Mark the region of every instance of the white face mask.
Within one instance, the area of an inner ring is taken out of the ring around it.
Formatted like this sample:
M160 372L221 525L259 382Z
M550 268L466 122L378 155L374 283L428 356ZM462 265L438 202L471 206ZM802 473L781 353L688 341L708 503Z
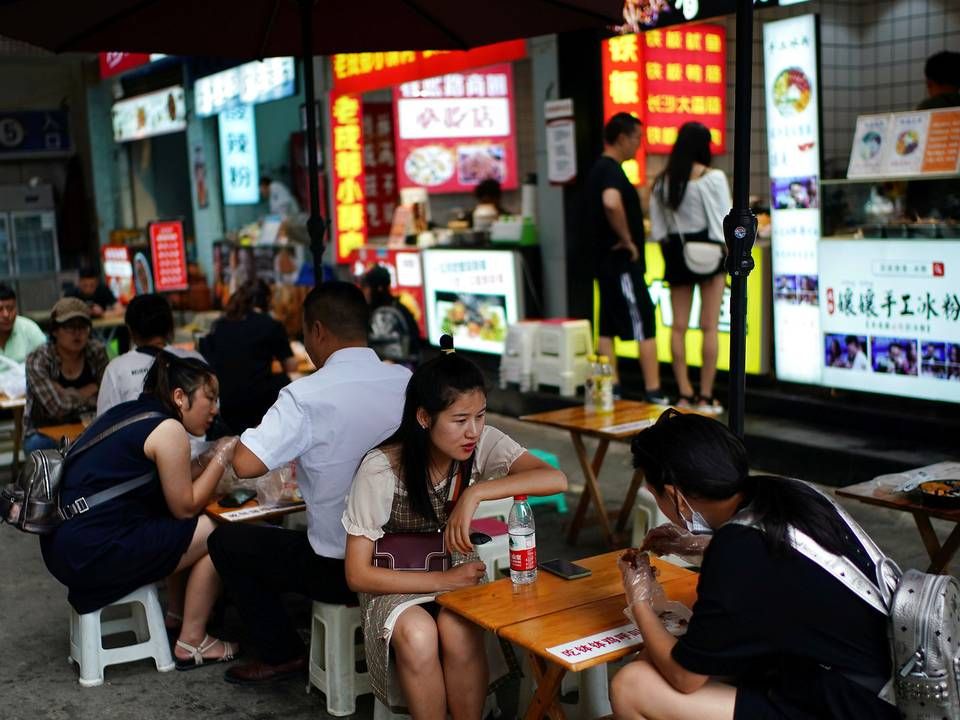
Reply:
M678 512L681 521L687 530L693 534L712 534L713 530L702 514L695 510L680 492L676 491L678 502ZM691 513L691 519L686 519L679 511L679 501L681 498Z

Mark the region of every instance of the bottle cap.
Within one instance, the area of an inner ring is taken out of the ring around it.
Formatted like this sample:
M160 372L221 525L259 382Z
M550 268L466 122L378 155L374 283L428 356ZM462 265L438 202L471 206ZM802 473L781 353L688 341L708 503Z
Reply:
M528 496L524 494L525 495L517 495L513 497L516 502L527 501L528 497Z
M599 362L604 363L608 363L609 361L609 357L605 355L600 355L599 358Z

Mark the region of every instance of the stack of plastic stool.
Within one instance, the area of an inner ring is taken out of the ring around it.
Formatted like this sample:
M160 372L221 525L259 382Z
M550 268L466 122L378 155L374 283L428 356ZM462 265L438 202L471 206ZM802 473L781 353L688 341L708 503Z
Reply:
M526 392L532 389L534 381L533 369L536 341L541 321L521 321L508 326L504 346L504 350L501 357L499 373L499 385L501 389L506 389L509 383L517 384L521 392Z
M568 513L568 508L566 498L564 493L557 493L557 494L546 496L528 496L528 503L532 506L546 504L554 504L558 513L563 514ZM554 453L538 449L528 449L528 452L538 458L555 468L560 470L559 459Z
M313 685L326 695L327 713L336 717L355 714L357 697L372 691L368 672L358 672L357 667L358 656L356 639L357 631L361 626L360 607L313 602L310 651L309 655L307 693Z
M79 666L79 684L83 687L92 687L102 685L104 681L104 670L106 666L153 658L158 672L169 672L175 667L155 584L150 584L136 590L107 607L130 606L130 617L102 621L101 614L105 608L81 615L71 608L70 613L70 655L68 659ZM103 647L102 638L108 636L127 632L135 633L137 643L108 650Z
M590 323L586 320L566 319L542 320L538 331L533 369L535 386L544 385L558 387L561 395L575 397L578 386L584 385L589 370L588 355L592 352L593 342Z

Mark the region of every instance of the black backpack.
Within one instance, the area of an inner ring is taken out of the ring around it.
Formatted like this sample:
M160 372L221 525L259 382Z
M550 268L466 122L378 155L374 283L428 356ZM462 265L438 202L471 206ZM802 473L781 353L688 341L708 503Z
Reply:
M71 446L62 438L59 448L32 451L26 459L16 481L5 486L0 492L0 522L4 521L24 532L43 535L51 533L65 520L86 512L93 507L126 493L149 482L155 476L155 470L97 493L87 498L81 497L66 507L60 506L60 487L66 462L94 446L116 432L132 424L146 419L167 417L162 413L148 410L117 423L91 438L84 432Z

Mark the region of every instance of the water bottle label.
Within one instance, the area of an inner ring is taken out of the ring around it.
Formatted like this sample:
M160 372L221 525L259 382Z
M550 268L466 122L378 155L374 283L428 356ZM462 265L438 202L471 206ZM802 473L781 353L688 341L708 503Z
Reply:
M536 569L537 565L535 532L523 535L515 534L509 534L510 565L511 571L526 571Z

